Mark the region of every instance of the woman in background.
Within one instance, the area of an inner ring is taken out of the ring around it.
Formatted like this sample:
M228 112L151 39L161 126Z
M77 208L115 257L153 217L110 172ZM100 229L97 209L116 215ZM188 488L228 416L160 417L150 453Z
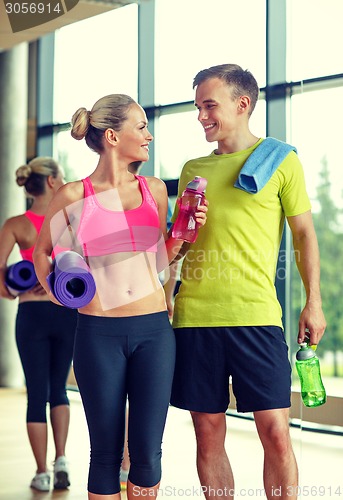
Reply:
M55 448L54 475L53 484L55 489L64 489L70 485L68 466L65 455L65 450L70 418L69 403L66 391L66 383L71 365L76 325L76 312L51 303L47 294L38 281L34 288L19 295L19 302L16 323L16 341L25 377L27 392L27 432L37 467L36 474L31 482L31 487L40 491L48 491L50 487L50 474L47 464L48 431L47 427L46 404L50 403L50 418ZM48 205L57 191L64 183L64 172L52 158L38 157L16 170L16 181L19 186L24 186L27 196L32 199L31 208L21 215L9 218L3 225L0 232L0 297L12 300L16 299L5 286L7 263L14 246L18 245L22 258L31 262L36 241L42 225Z

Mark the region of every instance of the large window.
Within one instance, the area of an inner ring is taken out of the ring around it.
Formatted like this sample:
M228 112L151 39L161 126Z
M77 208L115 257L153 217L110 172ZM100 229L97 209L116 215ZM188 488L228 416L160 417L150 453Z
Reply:
M55 51L54 119L58 123L68 123L76 110L80 107L85 107L89 110L98 99L106 95L114 93L125 93L137 100L138 56L137 5L132 4L71 25L58 30L56 34ZM79 142L72 138L69 131L62 131L57 134L54 142L55 150L55 155L64 167L68 179L72 180L84 177L93 171L99 157L88 148L84 140Z
M112 93L126 93L137 99L138 58L137 5L132 4L65 27L56 31L54 97L54 121L58 123L69 122L72 115L80 106L90 109L99 98Z
M325 379L327 390L330 394L343 395L343 313L341 301L343 286L343 279L340 270L343 265L343 186L341 152L341 118L343 110L343 87L307 92L291 97L291 120L292 142L298 146L298 153L303 163L321 255L321 282L323 305L328 325L319 349L323 374ZM297 273L293 268L291 289L292 295L292 313L294 337L293 352L296 348L295 342L297 327L297 320L305 299L304 291ZM329 104L338 102L338 107Z
M226 63L236 63L250 70L256 77L261 87L265 85L266 62L265 57L265 47L266 5L265 0L242 0L236 4L225 0L213 0L206 2L195 0L156 0L155 56L156 60L155 84L156 88L155 103L162 104L193 100L192 82L196 73L202 69L214 65Z
M197 113L194 109L194 92L192 85L194 77L198 71L210 66L226 63L236 63L252 71L261 87L265 86L266 62L265 56L266 44L265 30L266 24L266 7L265 0L254 1L244 0L236 7L226 0L212 0L210 4L196 0L176 0L171 3L164 0L156 0L155 51L155 105L162 105L155 136L156 160L161 177L165 179L178 178L183 165L188 159L209 154L216 146L206 142L203 130L197 119ZM252 126L256 124L255 133L265 136L265 109L264 102L260 100L253 115ZM163 105L189 101L188 110L170 107L164 112ZM248 40L253 40L254 51Z
M288 0L288 35L287 39L289 43L287 63L289 74L289 79L295 81L318 77L326 75L342 73L343 67L341 53L343 43L342 36L343 2L339 0Z

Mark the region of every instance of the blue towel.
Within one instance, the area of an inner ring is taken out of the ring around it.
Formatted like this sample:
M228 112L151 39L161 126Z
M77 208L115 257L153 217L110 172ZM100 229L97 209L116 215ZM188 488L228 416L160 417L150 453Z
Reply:
M249 193L255 194L263 188L280 164L291 151L297 152L295 147L271 137L267 137L252 153L244 164L234 185L234 187L241 189Z

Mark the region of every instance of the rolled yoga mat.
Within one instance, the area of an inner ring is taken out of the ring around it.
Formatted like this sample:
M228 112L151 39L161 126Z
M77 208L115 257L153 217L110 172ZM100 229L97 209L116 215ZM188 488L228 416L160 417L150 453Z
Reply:
M85 306L91 301L95 294L96 288L95 281L87 264L81 255L73 251L64 251L57 255L53 262L53 271L47 276L47 281L51 291L58 301L63 305L70 308L79 308Z
M31 289L36 285L37 281L37 277L35 271L34 266L32 262L27 260L23 260L11 265L7 269L6 274L5 283L8 289L12 295L16 296Z

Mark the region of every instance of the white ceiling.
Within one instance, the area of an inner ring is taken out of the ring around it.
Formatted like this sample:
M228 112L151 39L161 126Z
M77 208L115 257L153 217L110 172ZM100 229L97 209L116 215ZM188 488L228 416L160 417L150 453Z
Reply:
M58 18L40 25L36 27L13 33L9 19L6 10L5 5L6 1L0 0L0 52L11 48L20 43L33 41L46 34L54 31L59 28L90 17L133 3L137 3L137 0L79 0L76 6ZM15 0L11 0L11 4L15 4ZM33 3L37 4L39 2L35 1ZM68 9L64 8L64 12Z

